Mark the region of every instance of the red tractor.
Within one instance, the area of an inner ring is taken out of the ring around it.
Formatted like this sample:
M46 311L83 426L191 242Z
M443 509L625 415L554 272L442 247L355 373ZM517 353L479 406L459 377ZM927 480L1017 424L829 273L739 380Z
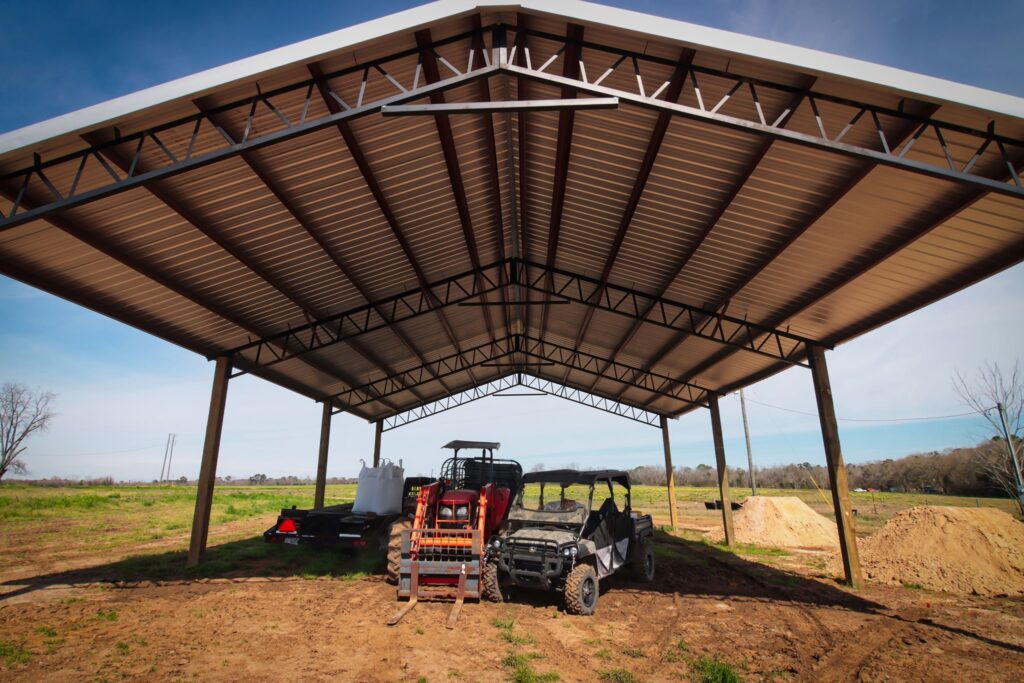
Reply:
M389 621L389 625L397 624L421 599L455 599L446 625L453 629L465 598L501 600L496 562L490 556L491 540L506 523L511 503L521 488L522 469L519 463L511 460L496 460L493 453L501 444L488 442L451 441L444 447L454 450L454 455L444 462L438 481L424 486L419 491L415 515L411 523L395 524L391 536L388 566L389 579L398 584L398 597L409 599ZM478 457L460 457L460 450L481 449Z

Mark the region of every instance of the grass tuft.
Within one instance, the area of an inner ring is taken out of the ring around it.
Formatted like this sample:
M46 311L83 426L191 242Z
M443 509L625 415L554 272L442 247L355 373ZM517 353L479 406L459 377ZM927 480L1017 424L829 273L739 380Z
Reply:
M612 683L639 683L639 679L631 672L622 668L603 670L598 673L598 678L603 681L608 681Z
M25 639L16 642L12 640L0 639L0 657L8 667L18 664L23 664L28 663L31 659L31 654L25 647Z
M689 669L698 683L738 683L742 680L730 665L715 656L704 655L689 662Z

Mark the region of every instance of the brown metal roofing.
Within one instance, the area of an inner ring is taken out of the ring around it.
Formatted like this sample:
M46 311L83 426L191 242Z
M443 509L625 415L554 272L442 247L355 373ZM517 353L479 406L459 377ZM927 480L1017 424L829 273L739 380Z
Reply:
M209 357L232 352L235 368L376 420L520 372L663 415L676 415L700 405L707 393L731 390L803 361L807 344L837 345L1024 259L1024 196L1019 179L1024 119L830 74L599 24L570 22L551 13L480 10L391 34L156 105L0 155L0 271ZM619 108L439 116L381 116L381 103L572 98L620 95Z

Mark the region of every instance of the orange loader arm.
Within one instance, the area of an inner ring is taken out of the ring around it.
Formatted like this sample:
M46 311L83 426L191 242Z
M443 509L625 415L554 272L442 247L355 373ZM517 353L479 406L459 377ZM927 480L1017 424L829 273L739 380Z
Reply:
M419 534L414 530L426 528L429 521L429 513L435 507L440 494L441 482L435 482L421 487L417 496L417 505L413 523L413 530L410 540L410 553L415 558L419 543Z

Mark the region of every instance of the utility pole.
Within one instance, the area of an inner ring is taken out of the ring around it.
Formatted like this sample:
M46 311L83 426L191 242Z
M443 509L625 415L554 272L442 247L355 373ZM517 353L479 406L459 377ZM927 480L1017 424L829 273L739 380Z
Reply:
M165 445L165 451L164 451L158 483L163 483L164 479L164 474L167 462L168 454L170 446L171 440L171 434L168 435Z
M997 409L999 414L1011 460L1018 500L1018 504L1021 510L1022 515L1024 515L1024 481L1022 481L1022 474L1016 451L1009 428L1005 412L1005 406L1001 403L997 403Z
M176 434L170 434L170 446L167 461L167 468L166 479L170 482L170 474L174 448L176 441Z
M739 392L740 397L742 417L745 436L748 462L749 477L753 496L757 496L757 489L752 452L751 442L746 411L744 391L741 388Z

